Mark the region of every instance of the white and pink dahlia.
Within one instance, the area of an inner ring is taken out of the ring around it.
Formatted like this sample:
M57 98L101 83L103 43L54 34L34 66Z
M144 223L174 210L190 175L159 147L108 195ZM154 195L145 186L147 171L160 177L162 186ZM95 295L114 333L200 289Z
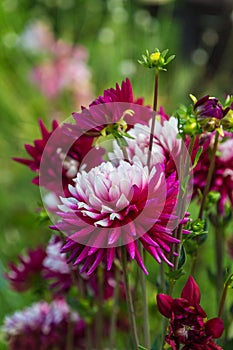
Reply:
M85 323L76 312L72 312L64 299L58 299L49 304L45 300L35 304L21 311L17 311L12 315L5 318L2 330L8 341L10 350L52 350L50 349L64 350L68 342L67 337L70 327L72 327L72 346L79 349L85 349Z
M168 120L163 120L162 123L157 120L155 124L155 128L153 140L153 145L150 157L151 157L150 162L152 168L157 163L164 164L165 174L169 174L174 171L179 172L182 144L182 140L177 138L178 133L177 118L172 117ZM136 124L133 128L127 131L131 138L125 137L125 140L128 144L124 151L124 152L115 139L113 143L113 151L108 154L109 158L115 165L119 164L119 160L124 159L127 155L127 160L131 163L139 161L146 166L148 157L151 128L152 127L140 124ZM187 157L188 153L185 149L184 155L187 162L188 161Z
M175 172L166 177L161 165L157 164L149 171L147 166L143 166L139 161L132 164L122 159L117 167L110 162L103 163L87 172L83 171L77 175L74 186L69 186L71 197L61 199L63 203L58 214L62 218L55 228L63 231L67 236L67 241L61 252L70 252L68 262L72 261L74 265L82 264L81 273L86 271L89 276L103 260L109 271L111 269L114 259L120 255L119 246L125 245L130 260L135 259L144 272L148 273L138 249L138 240L142 243L144 249L150 253L158 263L164 262L171 264L167 257L171 248L171 244L180 242L172 236L174 228L180 220L176 216L179 185Z

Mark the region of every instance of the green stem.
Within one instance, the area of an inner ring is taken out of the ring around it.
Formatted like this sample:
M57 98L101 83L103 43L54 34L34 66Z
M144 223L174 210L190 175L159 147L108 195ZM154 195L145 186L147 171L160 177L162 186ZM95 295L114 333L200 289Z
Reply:
M91 326L88 322L86 325L86 336L87 350L91 350L93 349L92 342L91 330Z
M74 325L71 319L71 317L69 318L68 327L66 341L66 350L73 350L73 346L74 334Z
M228 289L230 285L232 282L233 278L233 274L231 274L228 278L224 286L223 293L222 291L222 295L219 307L218 316L219 317L221 318L223 313L225 303L227 295Z
M142 295L142 304L143 324L144 342L143 346L147 348L148 349L150 349L150 337L149 320L148 305L146 287L146 278L144 273L140 267L139 268L139 275L141 287ZM139 242L139 252L142 257L145 255L143 249L141 242Z
M128 275L127 266L127 254L126 249L123 245L121 248L121 258L123 274L126 297L128 312L130 324L132 338L134 349L135 350L139 349L138 348L139 343L138 339L136 323L135 314L130 288Z
M164 263L162 262L161 261L160 268L160 280L161 288L161 292L164 293L166 292L165 277L164 267Z
M219 133L220 132L216 131L215 139L211 157L210 164L207 176L206 183L203 193L203 197L202 197L200 209L199 213L198 218L203 219L203 215L204 213L207 196L209 192L212 180L215 164L215 158L218 145L219 137Z
M221 232L221 229L224 230L218 226L216 227L215 228L215 249L216 269L216 291L217 305L218 305L220 300L221 294L221 290L224 283L224 278L223 263L224 247L223 242L224 244L224 232Z
M116 331L116 324L118 308L119 290L120 276L120 272L118 268L116 268L115 275L115 279L116 285L115 283L113 298L113 306L111 311L110 330L110 337L109 344L110 350L114 350L115 349Z
M154 94L153 109L155 112L155 114L153 118L152 119L151 129L150 134L149 147L147 163L148 168L150 168L151 155L153 144L153 140L155 127L156 117L157 104L158 100L158 71L156 68L155 73L155 77L154 90Z
M104 302L103 293L103 272L101 268L99 265L97 273L98 284L98 288L97 305L98 309L96 317L96 349L99 350L103 350L103 300Z

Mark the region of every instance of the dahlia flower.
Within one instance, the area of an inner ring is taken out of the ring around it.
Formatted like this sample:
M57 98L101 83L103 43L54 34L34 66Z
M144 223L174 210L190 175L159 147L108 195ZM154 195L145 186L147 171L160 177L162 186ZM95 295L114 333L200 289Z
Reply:
M55 294L59 294L66 293L71 288L72 284L72 278L70 269L66 262L66 256L60 252L63 243L61 239L57 236L53 236L50 240L46 248L46 257L43 262L43 276L48 280L50 288Z
M211 184L210 189L212 191L219 192L221 196L218 203L218 210L220 214L224 214L225 210L225 206L229 201L233 206L233 157L232 153L233 143L233 139L232 134L228 134L231 136L222 141L219 145L217 153L215 159L215 166ZM197 166L194 170L194 196L197 195L197 190L199 189L203 192L206 182L206 178L208 171L210 163L210 158L209 153L206 151L202 153ZM204 142L211 147L212 144L211 137L207 137Z
M214 318L207 321L205 312L200 305L200 290L194 279L190 275L182 291L181 298L177 298L173 299L171 296L164 294L157 294L157 304L159 312L166 318L170 319L169 332L166 338L166 342L171 346L172 350L179 350L182 343L184 345L181 349L186 350L214 350L214 349L218 350L223 349L215 343L214 343L212 339L219 338L222 334L224 330L224 326L223 321L219 318Z
M57 295L67 293L74 284L72 277L70 268L67 263L66 254L60 252L63 244L62 239L55 235L51 239L46 248L46 253L47 255L43 262L43 276L47 279L52 292ZM84 288L84 293L93 296L98 297L99 291L98 274L94 273L88 276L84 273L82 274L76 269L73 271L76 276L77 280L77 288ZM103 290L103 298L106 300L113 296L114 290L116 284L115 277L115 268L112 268L110 272L103 269L103 280L102 284Z
M55 349L64 350L66 347L68 334L72 333L72 346L79 349L85 349L84 343L85 323L76 312L72 312L64 299L58 299L49 304L44 301L35 304L21 311L17 311L11 316L6 316L2 329L9 343L9 350L50 350ZM72 332L68 331L72 328Z
M82 107L82 111L79 113L74 112L73 115L76 124L74 125L67 124L67 134L75 138L77 134L77 129L80 134L80 130L84 133L96 137L100 136L102 132L111 133L112 129L117 126L120 132L122 129L126 130L130 129L135 123L147 124L153 113L154 112L147 107L143 107L143 98L135 99L134 97L130 81L127 77L122 83L120 87L117 83L115 89L111 88L104 91L104 95L98 98L90 104L88 108ZM131 111L133 111L133 116L131 112Z
M172 265L166 256L170 251L171 244L180 242L171 235L178 219L175 214L177 205L178 183L175 172L166 178L162 168L159 164L155 165L151 171L140 163L131 164L122 160L117 168L110 162L103 163L87 172L83 171L77 175L74 186L69 186L71 197L61 199L63 203L58 214L62 218L54 228L63 231L69 237L61 252L70 252L69 262L73 261L73 265L82 264L81 272L86 272L89 276L103 260L106 264L107 270L111 269L115 257L119 255L119 246L125 245L130 259L135 259L144 272L147 273L143 260L139 253L137 240L140 240L144 247L160 264L163 259L167 264Z
M19 264L9 263L10 270L5 275L6 279L10 282L10 287L18 292L22 292L27 290L36 285L36 282L41 279L41 274L43 267L43 262L46 256L46 251L40 247L33 250L28 250L26 255L18 255Z
M167 120L165 118L163 113L162 116L162 120L155 123L155 128L150 164L152 168L156 164L164 164L166 177L174 171L179 172L180 164L179 164L181 156L181 148L182 140L177 138L178 131L177 124L177 119L173 117ZM127 160L132 163L138 160L144 165L146 165L149 151L149 143L151 130L150 126L136 124L133 128L128 131L128 134L133 138L127 138L127 147L125 147L125 154L115 140L113 143L113 152L109 152L108 156L114 164L118 164L120 159L125 159L127 154ZM185 157L188 162L188 154L186 150Z
M41 120L39 122L42 138L34 141L34 145L25 145L25 149L32 159L16 158L12 158L16 161L29 167L30 169L38 174L32 181L34 184L42 186L56 194L62 195L64 190L65 196L68 192L68 185L72 183L72 179L76 176L82 161L92 147L93 138L86 136L80 136L74 143L67 135L63 133L63 126L59 126L56 120L53 121L52 126L52 130L48 131ZM101 159L102 153L99 149L92 160L92 165L99 164L99 159Z

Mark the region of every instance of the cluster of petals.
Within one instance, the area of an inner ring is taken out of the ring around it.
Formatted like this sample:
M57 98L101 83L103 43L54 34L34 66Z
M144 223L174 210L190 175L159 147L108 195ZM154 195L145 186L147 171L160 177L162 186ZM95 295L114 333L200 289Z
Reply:
M78 290L85 294L95 298L99 295L99 289L98 274L93 273L91 276L87 276L85 273L81 274L77 269L71 270L72 266L68 266L67 261L66 254L60 252L63 245L63 241L58 235L53 235L46 248L46 256L43 262L43 269L42 273L44 278L48 281L49 286L53 294L58 295L64 295L64 293L68 293L73 285L73 280L75 277L76 281ZM111 271L102 270L102 280L103 295L104 301L112 297L114 293L114 289L116 285L115 275L116 271L116 267L112 267ZM121 286L122 288L122 282L120 282Z
M166 179L162 168L159 164L150 171L140 163L131 164L122 160L117 168L110 162L103 163L87 172L83 171L77 175L74 186L69 186L71 197L61 199L63 203L58 214L62 219L55 227L68 234L67 242L62 249L63 252L71 252L69 261L73 261L74 265L82 263L81 273L86 271L89 276L103 260L106 264L107 270L111 269L115 257L119 256L119 245L125 245L130 259L135 259L144 272L147 273L143 260L139 253L138 246L139 239L145 248L160 264L162 260L171 265L167 257L170 251L171 244L180 242L172 236L172 232L177 222L176 210L178 187L178 182L174 173Z
M88 108L82 107L82 111L78 113L76 111L72 114L75 121L75 125L67 125L68 133L71 136L76 137L77 133L75 132L82 130L86 133L87 131L95 137L100 135L101 131L106 127L118 123L121 117L124 116L124 120L127 125L127 130L137 123L141 123L146 125L152 113L151 109L147 107L142 108L144 102L144 98L135 98L133 92L130 80L127 78L121 85L116 84L116 87L105 90L103 96L100 96L90 104ZM134 114L133 116L129 113L124 113L131 108Z
M55 119L52 123L52 130L48 131L41 119L39 122L42 138L34 141L33 145L26 144L25 149L32 159L18 158L12 158L16 161L29 167L32 171L36 173L37 175L32 182L39 186L39 185L56 194L60 195L69 193L68 190L68 185L73 183L72 179L75 177L81 165L84 158L91 148L92 146L93 139L85 135L81 136L74 142L64 133L63 126L59 126L58 122ZM99 163L100 159L102 159L102 153L100 149L95 155L95 159L92 159L92 164L94 165Z
M166 342L171 346L172 350L179 350L181 345L185 345L181 349L188 350L194 349L199 350L219 350L223 349L212 340L221 337L224 330L224 326L223 321L219 318L214 318L207 321L205 312L200 305L200 289L191 275L187 281L181 293L181 298L177 298L173 299L170 295L162 294L157 294L157 304L159 312L164 316L170 320L169 331L166 337Z
M53 300L50 304L44 301L38 302L23 310L15 312L14 314L5 318L2 330L9 343L9 350L50 350L52 349L65 350L67 342L67 337L69 333L69 327L72 327L72 331L73 337L72 346L79 349L85 349L85 323L76 312L71 311L64 298Z
M221 104L217 98L206 95L198 100L194 105L194 110L196 113L198 117L198 119L203 119L210 118L221 119L226 115L229 110L229 108L224 108Z
M179 173L179 169L181 156L182 140L177 138L178 131L177 124L177 118L171 117L167 120L163 118L158 114L155 124L152 149L150 155L150 164L151 168L157 164L164 164L164 169L166 176L175 171ZM132 163L138 160L144 165L146 165L148 157L151 128L151 119L148 125L137 124L127 132L131 138L124 137L128 145L127 146L124 153L116 141L113 142L113 152L109 152L108 156L116 165L120 159L125 159L127 154L127 160Z
M19 255L18 259L18 263L14 264L13 262L9 263L9 271L5 275L6 279L10 282L10 285L12 289L18 292L23 292L29 289L34 286L37 280L41 279L41 272L43 268L43 262L46 256L46 251L41 247L31 250L29 249L25 255Z
M43 262L43 276L48 282L50 288L54 294L61 294L65 293L69 291L72 285L72 278L70 269L66 261L66 254L60 252L63 243L61 237L54 235L50 240L46 248L46 256Z

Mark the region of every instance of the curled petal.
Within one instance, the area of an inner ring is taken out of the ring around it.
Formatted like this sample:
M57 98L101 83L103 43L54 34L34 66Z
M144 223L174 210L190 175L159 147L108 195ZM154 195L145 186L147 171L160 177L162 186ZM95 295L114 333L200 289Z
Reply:
M172 304L173 300L171 296L164 294L158 294L157 297L157 306L160 313L167 318L171 318L172 314Z
M199 304L200 302L200 290L197 284L192 276L189 276L189 277L182 291L181 296L183 298L189 301L191 305Z
M206 327L206 331L207 335L214 337L212 338L217 338L221 337L222 334L224 330L224 325L223 321L219 318L214 318L209 320L208 320L205 326Z

